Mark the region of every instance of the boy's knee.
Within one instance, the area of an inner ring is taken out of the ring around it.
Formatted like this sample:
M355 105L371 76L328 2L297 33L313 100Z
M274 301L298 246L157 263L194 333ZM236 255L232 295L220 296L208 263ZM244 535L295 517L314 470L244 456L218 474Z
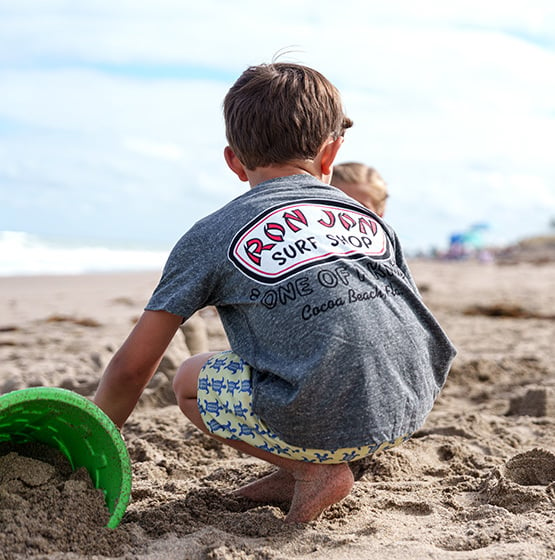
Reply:
M210 353L198 354L184 361L178 369L172 383L174 393L178 401L184 398L196 398L197 390L198 378L200 371L207 361L214 353Z
M198 380L198 374L195 376L191 366L192 364L187 363L192 359L189 359L182 363L178 369L172 383L174 393L179 402L180 398L191 398L196 396L197 389L196 388Z

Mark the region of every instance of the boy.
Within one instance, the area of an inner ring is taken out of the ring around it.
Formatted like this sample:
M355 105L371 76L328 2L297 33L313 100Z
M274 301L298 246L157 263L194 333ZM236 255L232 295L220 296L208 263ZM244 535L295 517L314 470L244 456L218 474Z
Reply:
M355 162L348 162L334 166L331 185L341 189L345 193L376 213L378 216L383 217L388 196L386 183L375 169L364 164Z
M344 115L338 90L314 69L294 64L275 63L247 68L223 100L228 144L223 153L227 164L240 180L249 182L252 189L194 225L174 247L158 285L137 325L108 365L94 400L120 428L131 412L180 324L198 309L213 304L221 316L232 352L197 354L183 363L174 378L174 389L180 409L201 430L238 450L276 465L279 470L238 490L236 494L258 501L291 501L286 522L307 522L349 494L354 481L348 462L404 441L423 422L445 380L455 350L421 300L403 258L396 234L367 210L330 184L333 161L352 122Z

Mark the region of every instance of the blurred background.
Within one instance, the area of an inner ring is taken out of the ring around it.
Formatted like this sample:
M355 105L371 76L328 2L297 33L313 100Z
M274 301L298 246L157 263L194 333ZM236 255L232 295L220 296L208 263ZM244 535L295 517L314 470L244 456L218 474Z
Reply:
M270 61L280 49L288 52L281 59L317 68L341 90L347 114L355 121L336 162L355 160L374 166L390 186L386 220L396 229L408 255L435 254L448 250L455 236L488 246L501 246L555 231L555 5L551 0L377 1L284 0L277 2L207 0L195 3L181 0L1 0L0 5L0 275L160 268L175 241L197 220L247 189L226 167L222 156L225 140L221 106L226 92L246 66Z

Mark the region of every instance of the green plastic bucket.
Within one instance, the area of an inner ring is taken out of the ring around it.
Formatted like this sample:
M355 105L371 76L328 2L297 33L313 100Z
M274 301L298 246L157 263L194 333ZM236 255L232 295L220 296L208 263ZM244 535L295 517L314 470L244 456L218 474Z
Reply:
M113 528L118 526L125 512L130 498L132 476L130 460L126 446L117 427L105 413L91 401L74 392L65 389L48 387L34 387L11 392L0 396L0 442L7 441L18 443L36 441L58 449L68 458L74 470L85 467L89 473L96 488L102 489L105 495L107 507L111 515L106 527Z

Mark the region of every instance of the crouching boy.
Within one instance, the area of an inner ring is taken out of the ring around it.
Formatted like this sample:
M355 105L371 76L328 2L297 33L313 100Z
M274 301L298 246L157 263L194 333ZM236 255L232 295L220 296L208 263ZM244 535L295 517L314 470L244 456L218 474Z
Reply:
M423 423L445 381L455 350L422 300L409 271L396 234L382 219L330 184L334 161L352 121L345 115L339 93L325 77L309 67L286 63L272 63L247 68L234 84L223 101L228 146L223 151L228 166L241 181L249 182L250 190L194 225L177 243L168 259L161 279L137 325L107 367L94 400L120 427L125 423L180 324L206 305L216 306L229 339L231 351L195 355L182 364L173 382L180 410L202 431L239 450L277 466L276 472L235 491L255 501L290 501L287 522L307 522L349 494L354 480L348 463L404 441Z

